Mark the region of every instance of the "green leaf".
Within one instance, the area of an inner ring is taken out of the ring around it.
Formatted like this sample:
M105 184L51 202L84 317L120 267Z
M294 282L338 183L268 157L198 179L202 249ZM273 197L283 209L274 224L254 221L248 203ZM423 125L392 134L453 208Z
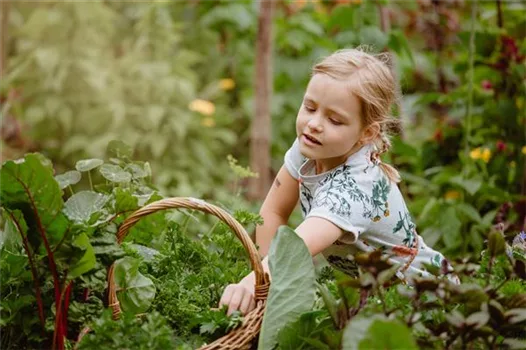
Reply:
M461 221L458 218L454 207L449 207L444 211L440 214L440 218L439 220L440 226L439 226L442 232L442 237L444 242L448 248L454 247L460 243L458 239L460 233L460 229L462 225Z
M112 182L123 183L130 182L131 178L131 174L123 170L120 166L111 164L103 164L99 170L103 177Z
M86 172L91 170L100 166L104 163L104 161L100 159L87 159L85 160L81 160L76 163L75 168L80 172Z
M470 195L474 195L480 188L482 186L483 180L479 178L465 179L463 179L461 175L460 175L452 177L449 181L452 183L460 186L467 191Z
M130 191L117 187L114 191L115 200L114 209L116 213L130 211L138 209L139 205L138 204L138 198L131 193Z
M312 258L309 251L304 242L293 230L286 226L280 226L276 235L272 241L269 253L269 266L272 279L258 347L261 350L273 349L277 342L279 333L288 323L294 321L303 313L311 310L315 299L315 272Z
M69 171L63 174L55 176L55 180L59 183L60 189L63 189L71 185L77 184L81 179L81 173L77 171L73 170L74 171Z
M90 242L88 236L84 233L82 233L73 240L72 244L76 247L82 249L84 253L79 261L72 265L69 269L68 276L73 279L95 268L96 264L96 260L94 250Z
M482 219L480 215L476 209L471 205L467 203L457 203L456 208L462 212L464 214L470 219L478 223L482 223Z
M127 165L126 164L125 170L130 172L133 178L139 179L140 178L144 178L150 176L151 176L150 169L143 164L132 163Z
M390 48L399 55L401 56L405 55L409 58L411 63L415 65L414 58L410 46L406 37L402 31L398 30L391 30L389 34L388 45L389 49Z
M22 213L20 210L1 210L2 217L6 223L3 229L0 229L0 248L6 247L8 249L16 249L21 246L22 242L22 236L27 235L28 228Z
M334 323L334 325L339 325L338 305L337 301L325 285L321 284L317 284L318 289L321 295L327 309Z
M342 350L349 350L387 349L402 349L406 350L413 349L418 349L409 329L403 324L396 320L388 320L385 316L375 315L371 317L360 316L355 318L345 327L342 342Z
M150 306L155 296L156 290L152 280L141 274L138 270L140 262L139 260L129 257L125 257L115 262L114 279L117 290L117 296L121 304L124 311L131 312L135 314L146 312Z
M488 248L491 255L492 256L496 256L504 253L506 248L505 247L506 245L505 240L503 236L500 232L496 231L491 231L488 237Z
M360 31L360 41L364 44L372 45L375 49L379 51L386 47L389 39L386 34L381 31L379 27L373 26L365 26Z
M133 151L132 147L128 145L122 141L118 140L111 140L108 145L106 152L108 157L112 158L123 159L128 159L132 157Z
M305 344L305 338L309 337L314 331L317 325L317 317L324 313L321 311L312 311L301 315L295 322L290 323L279 332L278 339L279 349L288 350L292 350L301 349Z
M78 223L85 223L90 219L91 215L101 210L109 199L109 196L91 191L81 191L70 197L65 204L64 212L69 219Z
M0 201L5 209L16 210L22 210L27 225L31 228L28 232L29 236L38 235L40 241L40 234L46 234L51 244L59 241L63 236L69 223L61 212L64 205L61 188L53 176L53 169L49 160L37 153L27 154L23 159L5 162L0 171Z

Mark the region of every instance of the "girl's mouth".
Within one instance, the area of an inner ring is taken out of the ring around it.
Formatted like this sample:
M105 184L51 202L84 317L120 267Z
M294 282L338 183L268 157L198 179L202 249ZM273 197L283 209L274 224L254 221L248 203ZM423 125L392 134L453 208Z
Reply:
M303 134L304 139L307 144L314 145L323 145L317 139L309 135L305 134Z

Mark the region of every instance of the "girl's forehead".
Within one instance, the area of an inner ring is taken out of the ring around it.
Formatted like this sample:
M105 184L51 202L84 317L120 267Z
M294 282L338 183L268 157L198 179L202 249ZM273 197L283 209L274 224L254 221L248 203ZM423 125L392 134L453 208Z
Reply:
M360 102L357 96L353 92L349 81L339 80L333 78L325 74L318 73L312 77L307 87L305 95L305 100L310 100L319 105L325 105L330 108L331 106L348 111L351 114L355 114L360 112Z

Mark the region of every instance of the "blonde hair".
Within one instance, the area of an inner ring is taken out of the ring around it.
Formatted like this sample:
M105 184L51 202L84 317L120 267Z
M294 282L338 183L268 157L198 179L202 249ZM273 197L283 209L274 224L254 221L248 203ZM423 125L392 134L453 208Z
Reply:
M373 161L378 162L381 168L390 181L397 183L401 180L398 172L393 166L381 162L379 156L391 149L390 134L401 132L401 122L390 114L393 104L398 105L398 95L396 82L390 67L390 58L388 53L374 54L366 53L365 48L361 47L356 49L346 49L337 51L316 64L311 71L313 75L320 73L325 74L337 80L349 80L354 76L352 91L361 102L362 120L364 128L376 122L380 127L379 136L373 142L376 148L372 155Z

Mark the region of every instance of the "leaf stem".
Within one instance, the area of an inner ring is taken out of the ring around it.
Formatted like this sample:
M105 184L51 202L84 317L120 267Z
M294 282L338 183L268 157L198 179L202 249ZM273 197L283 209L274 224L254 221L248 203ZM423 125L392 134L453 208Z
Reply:
M49 242L47 238L46 233L40 218L38 209L37 209L35 201L31 192L24 182L21 181L15 174L11 174L12 177L17 180L24 189L29 199L30 205L34 215L36 221L37 227L43 242L48 257L49 265L53 278L54 289L55 293L55 302L58 302L60 298L60 282L56 265L55 263L53 251L51 250Z
M43 329L45 328L45 319L43 307L43 301L41 296L41 292L37 272L27 237L23 232L19 222L16 219L11 211L6 210L11 218L21 236L23 241L23 245L28 257L30 267L35 289L37 303L38 309L38 313L40 322Z
M61 291L59 299L57 303L55 303L56 312L55 321L55 326L52 345L52 349L56 349L63 350L64 348L64 339L66 332L67 321L63 321L64 315L67 315L67 309L64 313L62 304L63 300L67 299L67 303L69 307L69 295L71 292L71 288L73 281L70 281Z
M91 175L91 171L88 171L88 177L90 185L91 190L93 191L93 185Z

